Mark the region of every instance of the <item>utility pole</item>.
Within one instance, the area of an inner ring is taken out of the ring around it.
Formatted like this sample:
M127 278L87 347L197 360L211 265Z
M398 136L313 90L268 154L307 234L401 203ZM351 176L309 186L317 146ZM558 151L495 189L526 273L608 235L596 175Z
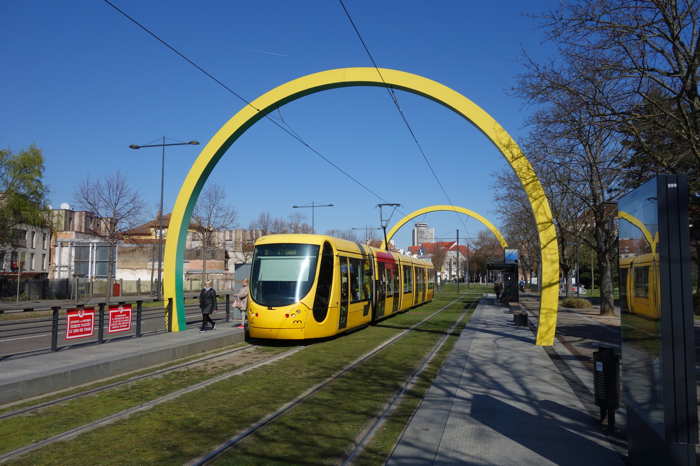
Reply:
M311 204L305 205L293 205L292 208L311 208L312 214L312 233L316 234L315 233L315 208L324 207L334 207L334 204L330 203L331 204L316 204L315 201L312 201Z
M459 248L459 229L456 230L457 260L456 266L457 286L457 293L459 294L460 273L459 266L460 251Z
M384 249L388 250L389 245L388 244L386 233L386 227L391 218L397 209L401 205L398 203L381 203L376 205L379 209L380 220L380 224L384 234ZM389 215L385 218L383 214L383 207L393 207Z

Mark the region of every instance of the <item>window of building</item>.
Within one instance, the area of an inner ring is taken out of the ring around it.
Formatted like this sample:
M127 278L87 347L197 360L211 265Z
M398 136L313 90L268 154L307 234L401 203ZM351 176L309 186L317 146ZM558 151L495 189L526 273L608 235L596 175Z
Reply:
M48 267L47 260L47 256L46 254L42 254L41 265L42 263L42 271L47 271Z
M0 251L0 271L6 271L7 269L5 262L6 254L6 252L4 251Z
M29 257L30 257L29 262L30 270L32 271L36 270L36 261L35 263L36 258L34 253L31 253Z
M43 249L47 249L48 247L48 235L45 233L43 233L42 242L42 247Z
M109 264L109 246L97 246L95 256L95 277L107 277L110 269Z
M83 245L76 245L74 248L74 274L78 276L83 276L87 277L89 275L90 267L90 261L89 263L90 255L90 245L85 244Z
M19 256L19 266L22 271L27 271L28 269L28 265L26 262L26 254L25 252L21 252Z
M32 249L36 248L36 233L35 231L31 231L31 239L30 244Z

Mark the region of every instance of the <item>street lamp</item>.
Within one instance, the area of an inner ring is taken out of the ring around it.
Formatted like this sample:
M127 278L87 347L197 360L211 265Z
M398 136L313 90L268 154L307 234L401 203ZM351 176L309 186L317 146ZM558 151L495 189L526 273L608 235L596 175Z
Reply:
M161 274L163 255L163 234L162 221L163 209L164 187L164 173L165 151L166 146L199 145L198 141L192 140L187 142L169 143L165 143L165 137L163 137L161 144L138 145L134 144L130 145L129 148L136 150L143 148L162 147L161 162L160 198L160 204L158 214L158 268L157 281L158 279L157 298L160 299L161 295Z
M322 207L334 207L334 204L317 204L313 201L308 205L293 205L292 208L311 208L312 212L312 233L315 233L315 208Z

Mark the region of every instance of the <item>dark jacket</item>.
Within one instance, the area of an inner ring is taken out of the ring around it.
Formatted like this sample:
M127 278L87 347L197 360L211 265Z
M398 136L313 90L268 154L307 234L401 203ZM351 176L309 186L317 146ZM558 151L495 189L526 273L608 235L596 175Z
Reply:
M213 312L216 308L217 303L215 290L212 288L207 289L202 289L200 295L199 304L202 314L208 314Z

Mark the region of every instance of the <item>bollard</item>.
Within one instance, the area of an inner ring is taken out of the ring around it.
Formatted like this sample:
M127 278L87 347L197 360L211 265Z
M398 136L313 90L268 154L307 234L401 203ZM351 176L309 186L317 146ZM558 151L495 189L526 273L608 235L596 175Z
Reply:
M225 320L227 323L230 322L230 294L227 293L225 296L225 306L226 320Z
M172 298L168 298L167 311L167 328L168 332L172 332L172 317L173 319L172 312Z
M105 307L105 303L99 303L98 326L98 343L100 344L104 343L104 325Z
M141 337L142 335L142 307L143 301L141 300L137 300L136 319L136 337Z
M60 306L54 306L50 309L52 309L52 322L51 345L51 351L54 352L58 351L58 334L59 316L59 312Z

